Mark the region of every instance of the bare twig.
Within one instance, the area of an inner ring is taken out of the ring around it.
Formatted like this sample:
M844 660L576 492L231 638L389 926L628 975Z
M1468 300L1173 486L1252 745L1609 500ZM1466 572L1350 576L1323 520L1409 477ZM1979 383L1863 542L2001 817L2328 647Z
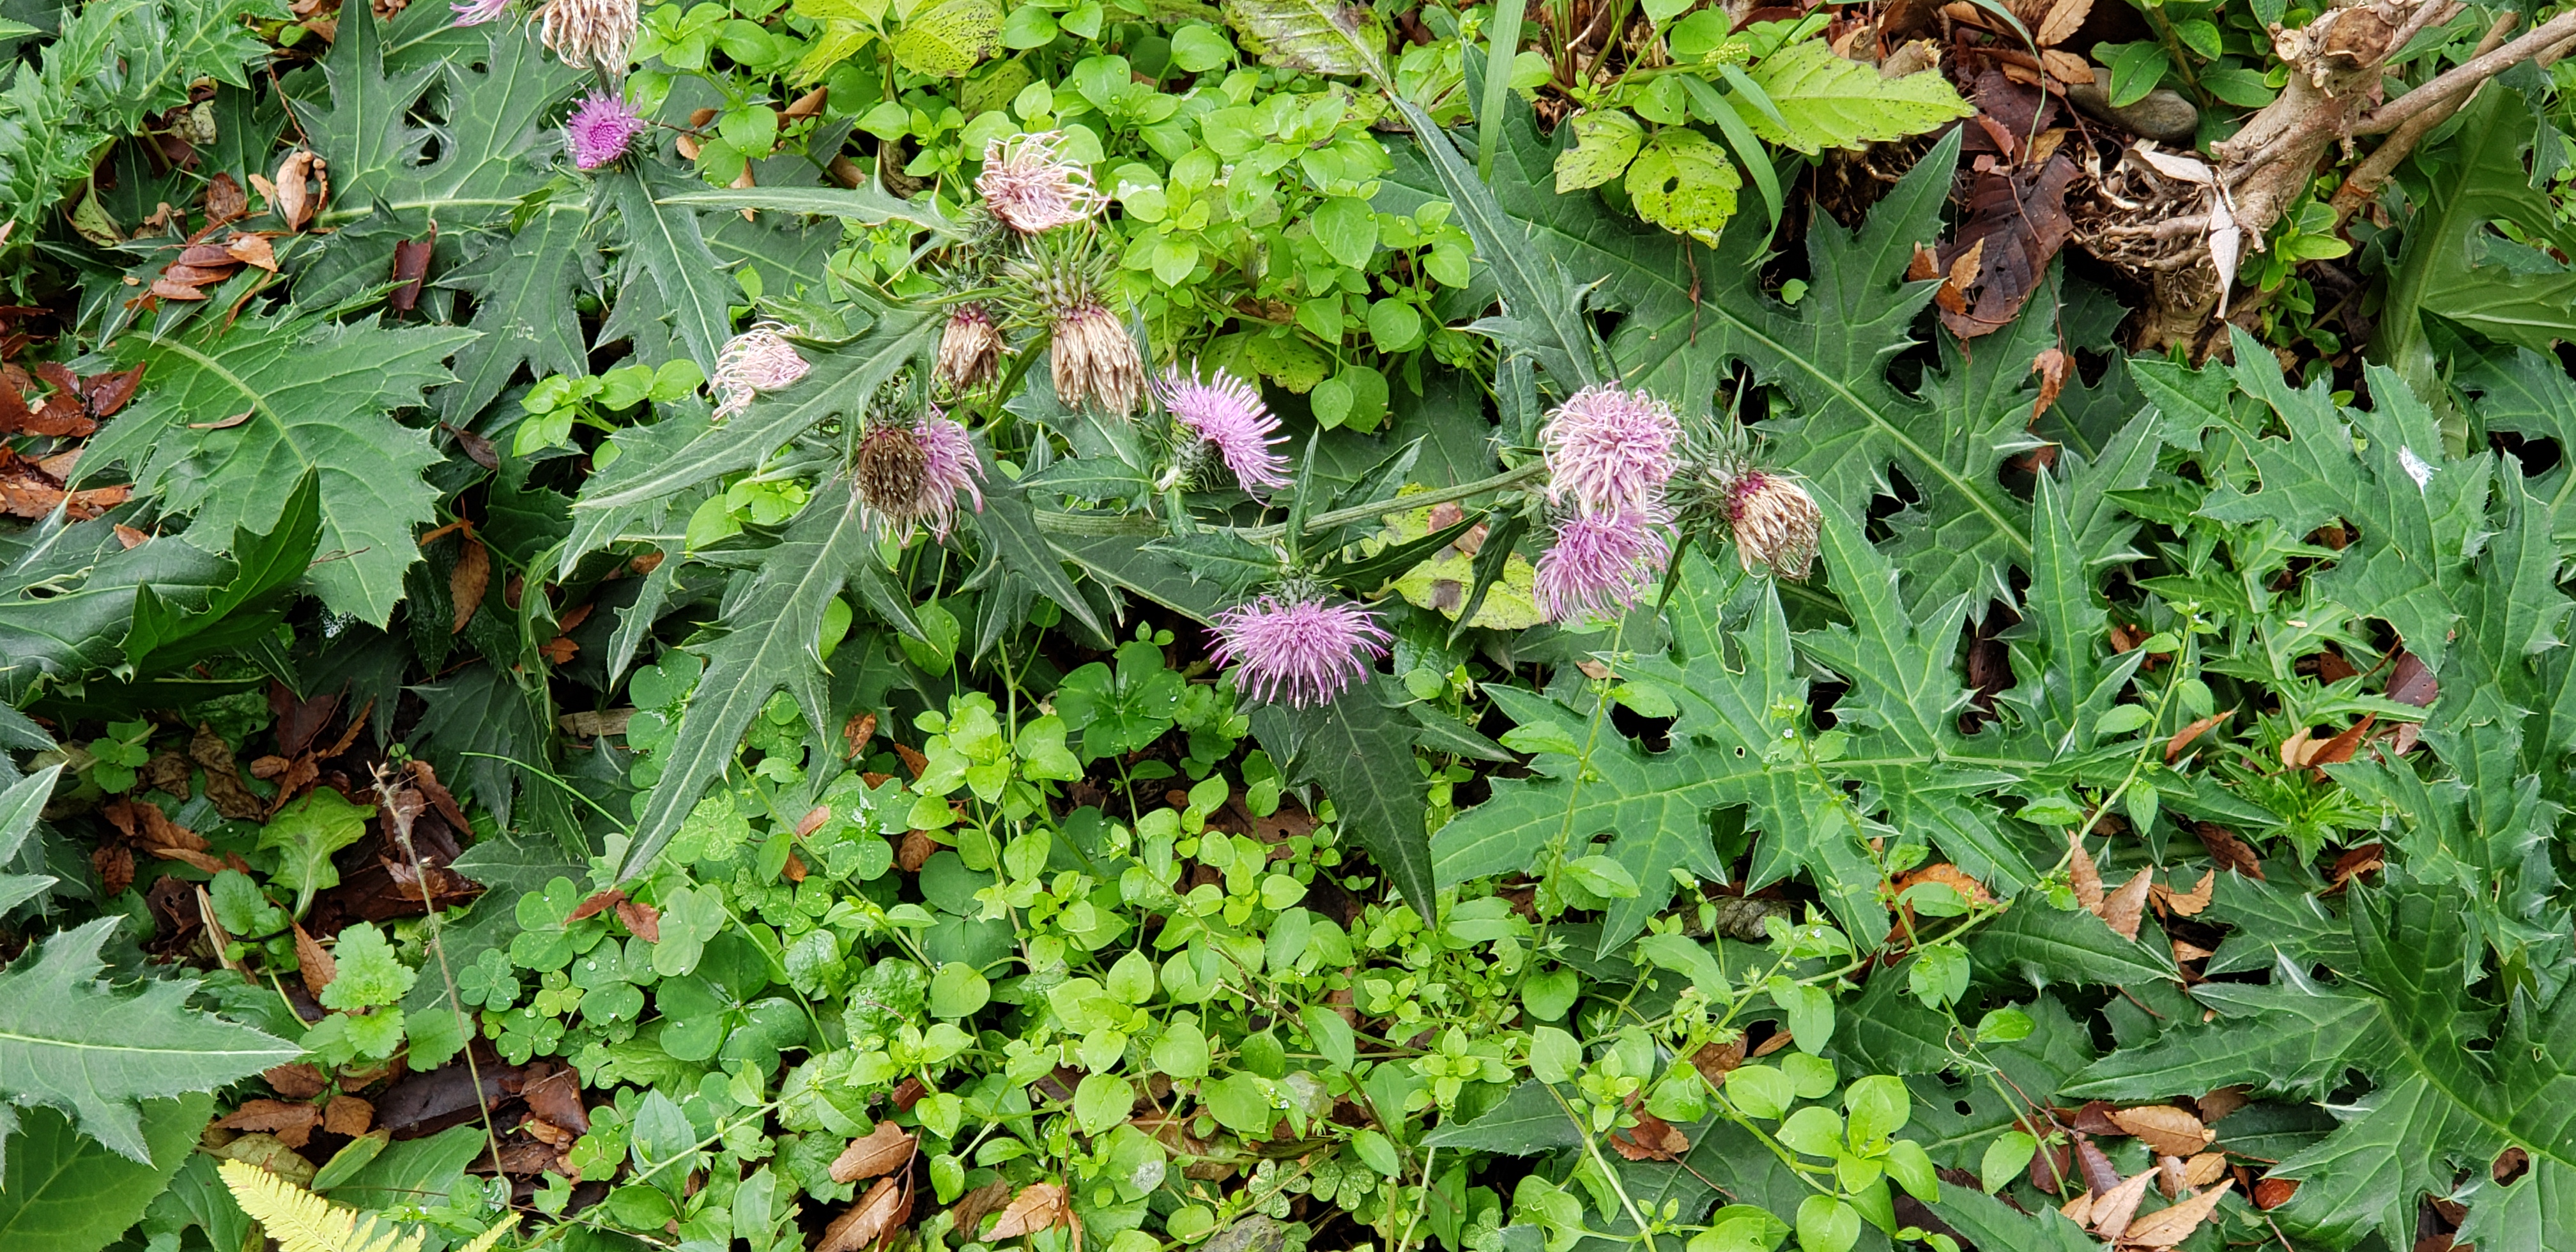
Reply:
M2576 11L2561 14L2511 42L2482 53L2372 112L2354 125L2351 133L2357 136L2389 133L2420 113L2487 80L2524 61L2560 50L2563 44L2576 43Z
M2411 154L2424 135L2450 117L2475 96L2475 90L2459 92L2440 106L2426 109L2404 123L2348 176L2330 199L2338 231L2385 184L2399 165ZM2508 12L2499 16L2479 44L2471 60L2496 50L2519 19L2518 14Z

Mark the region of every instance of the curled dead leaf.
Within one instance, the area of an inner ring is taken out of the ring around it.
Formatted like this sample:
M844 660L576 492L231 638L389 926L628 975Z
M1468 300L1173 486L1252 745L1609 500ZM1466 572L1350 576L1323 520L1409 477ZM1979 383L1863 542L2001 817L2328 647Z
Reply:
M2080 835L2069 833L2070 880L2079 904L2098 915L2104 904L2104 890L2096 863L2085 849Z
M1631 1161L1655 1160L1664 1161L1677 1160L1690 1149L1690 1142L1684 1134L1664 1120L1650 1113L1639 1110L1633 1113L1637 1120L1636 1126L1614 1131L1610 1136L1611 1146L1624 1158Z
M2165 758L2169 763L2201 735L2231 718L2236 710L2230 708L2193 721L2177 731L2168 742L2165 753Z
M2183 1163L2183 1180L2185 1185L2195 1188L2205 1187L2216 1181L2225 1174L2226 1160L2224 1152L2209 1151L2196 1154Z
M659 942L658 920L659 912L654 906L633 900L619 902L615 907L616 915L631 933L649 943Z
M2296 1192L2300 1184L2298 1180L2270 1177L2266 1177L2255 1184L2251 1195L2257 1208L2268 1210L2286 1203Z

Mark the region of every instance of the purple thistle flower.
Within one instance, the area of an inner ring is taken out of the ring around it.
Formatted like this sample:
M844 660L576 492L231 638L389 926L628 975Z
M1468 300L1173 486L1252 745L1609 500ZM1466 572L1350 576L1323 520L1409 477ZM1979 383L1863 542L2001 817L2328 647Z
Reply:
M1655 584L1670 556L1664 532L1665 519L1659 512L1630 509L1609 515L1573 514L1555 526L1555 542L1540 558L1535 569L1535 590L1540 607L1553 621L1569 621L1588 614L1607 615L1633 605Z
M979 484L983 477L983 468L967 430L934 408L913 431L924 452L924 477L937 502L932 511L934 533L944 541L956 513L956 495L962 490L971 498L974 510L981 513L983 505Z
M1570 495L1581 513L1598 516L1654 506L1675 467L1674 450L1681 434L1678 419L1671 408L1648 393L1601 384L1580 390L1552 414L1540 437L1550 478L1548 499L1560 503Z
M1388 635L1358 603L1326 601L1321 595L1289 596L1267 595L1217 614L1213 625L1219 643L1212 657L1219 666L1233 665L1236 690L1268 702L1283 699L1294 708L1331 703L1354 679L1363 679L1371 669L1371 659L1386 656Z
M1259 391L1221 367L1209 382L1173 369L1167 371L1156 389L1178 425L1214 449L1248 492L1288 486L1287 459L1271 449L1286 440L1284 436L1273 437L1280 428L1279 420L1269 413Z
M456 15L451 25L462 27L478 25L501 19L507 12L508 0L469 0L468 3L451 4L451 11Z
M619 97L593 91L576 107L564 126L566 144L577 168L587 172L611 165L626 156L636 139L650 125Z

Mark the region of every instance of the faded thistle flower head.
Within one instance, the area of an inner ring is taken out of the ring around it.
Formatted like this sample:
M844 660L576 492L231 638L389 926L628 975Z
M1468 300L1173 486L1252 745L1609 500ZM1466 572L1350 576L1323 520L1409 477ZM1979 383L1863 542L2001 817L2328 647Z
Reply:
M650 127L620 96L595 91L579 102L564 126L565 143L578 169L591 172L615 163L627 156L636 138Z
M963 490L980 513L983 503L979 485L984 473L966 429L935 409L912 427L894 423L875 425L863 435L857 449L854 477L861 503L888 535L901 535L917 523L925 525L937 539L946 540L957 513L957 495Z
M546 0L537 11L543 45L555 52L564 63L578 68L594 66L612 77L623 76L629 64L629 54L638 26L637 0Z
M784 327L765 322L729 340L720 351L709 387L717 401L714 413L719 421L743 412L757 394L782 390L801 379L810 367L783 335Z
M1553 545L1540 557L1535 570L1535 590L1540 607L1553 620L1564 622L1595 614L1610 615L1634 605L1658 580L1670 556L1665 530L1668 519L1657 510L1633 509L1602 515L1572 512L1556 525Z
M1141 353L1108 296L1108 264L1088 232L1029 242L1026 253L1005 261L997 278L1010 293L1013 323L1043 327L1049 333L1050 377L1061 401L1071 409L1089 401L1120 415L1133 414L1147 388Z
M1212 657L1219 666L1235 666L1233 680L1238 691L1266 701L1284 701L1295 708L1330 703L1353 681L1366 678L1374 658L1384 657L1389 634L1378 626L1372 614L1355 602L1328 600L1322 592L1290 588L1217 613L1213 624L1219 643Z
M1207 382L1174 368L1165 372L1155 390L1181 431L1196 443L1213 449L1247 492L1288 486L1287 459L1272 449L1286 439L1277 435L1281 423L1269 412L1259 390L1221 368Z
M957 391L967 391L994 381L998 377L999 356L1003 343L1000 333L982 306L978 304L960 305L951 313L943 332L937 359L936 372L939 379Z
M1774 471L1747 469L1737 474L1727 492L1723 513L1733 533L1742 567L1748 574L1765 565L1777 576L1793 580L1806 579L1817 553L1822 514L1819 507L1797 479Z
M1576 393L1552 414L1540 435L1549 474L1548 499L1561 504L1570 497L1578 512L1597 515L1654 507L1675 467L1675 449L1681 437L1680 423L1671 407L1649 394L1599 383Z
M1011 230L1022 235L1035 235L1089 219L1106 205L1106 199L1093 187L1088 170L1061 157L1062 133L1051 131L989 141L984 156L984 169L975 182L987 210Z
M451 4L451 10L455 15L452 26L474 26L498 20L506 14L509 0L468 0L468 2Z

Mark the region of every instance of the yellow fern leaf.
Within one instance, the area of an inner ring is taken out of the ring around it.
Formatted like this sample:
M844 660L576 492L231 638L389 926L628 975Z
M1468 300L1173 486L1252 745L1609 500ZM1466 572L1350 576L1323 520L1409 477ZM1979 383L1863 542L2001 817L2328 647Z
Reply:
M505 1237L514 1232L519 1220L514 1214L506 1217L499 1223L462 1248L458 1252L490 1252Z
M406 1239L398 1228L329 1201L268 1171L234 1160L222 1161L218 1171L245 1213L257 1221L285 1252L421 1252L424 1236L415 1232Z

